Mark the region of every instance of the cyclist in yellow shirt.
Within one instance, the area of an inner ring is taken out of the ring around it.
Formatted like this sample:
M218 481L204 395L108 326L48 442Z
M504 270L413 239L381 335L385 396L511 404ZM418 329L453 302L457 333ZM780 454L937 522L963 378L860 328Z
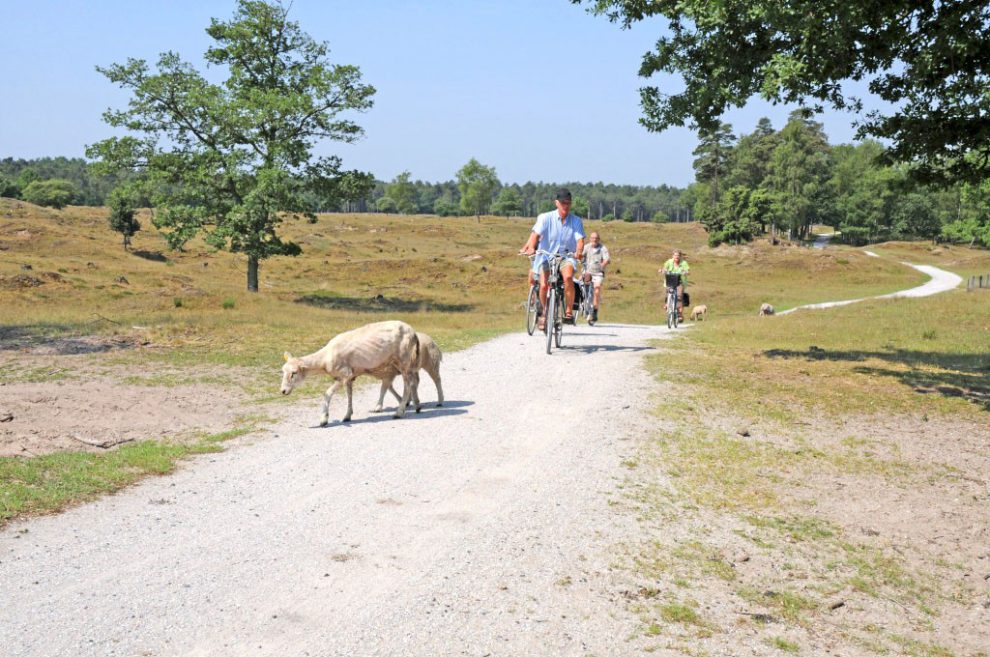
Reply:
M682 250L674 250L671 258L666 261L658 271L659 274L674 273L681 275L681 284L677 287L678 321L683 321L683 294L688 282L687 280L690 269L689 264L683 258ZM664 309L666 312L666 303Z

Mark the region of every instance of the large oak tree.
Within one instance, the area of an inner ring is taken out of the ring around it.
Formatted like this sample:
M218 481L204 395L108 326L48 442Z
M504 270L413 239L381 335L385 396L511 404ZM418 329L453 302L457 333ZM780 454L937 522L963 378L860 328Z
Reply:
M288 9L280 4L253 0L239 0L231 21L212 20L207 32L216 43L204 53L208 64L226 68L227 80L215 85L172 51L160 55L157 71L151 71L146 61L134 59L97 70L133 95L126 110L105 112L104 119L111 125L137 134L111 138L91 146L87 151L103 171L134 171L133 185L141 185L155 207L154 223L164 231L171 247L177 248L201 232L212 246L247 255L247 289L258 291L258 262L273 255L297 255L298 245L281 239L277 232L283 213L298 213L312 217L317 202L330 203L341 198L365 195L373 183L370 175L342 170L339 156L313 157L313 147L323 139L352 142L364 131L341 113L371 108L374 88L363 83L357 66L330 64L327 44L313 40L296 22L288 21Z

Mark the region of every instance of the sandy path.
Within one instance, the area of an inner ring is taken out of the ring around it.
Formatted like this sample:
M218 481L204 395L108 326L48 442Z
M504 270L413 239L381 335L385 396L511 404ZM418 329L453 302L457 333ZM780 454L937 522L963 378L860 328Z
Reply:
M929 276L930 280L921 286L885 295L804 305L776 313L782 315L803 309L821 309L848 305L870 299L901 298L929 296L954 289L962 283L962 278L955 274L929 265L917 265L905 262L904 264L917 270ZM873 252L865 251L869 256L878 257Z
M635 520L610 511L608 501L624 471L620 462L651 422L643 410L653 384L640 365L649 339L668 334L664 328L603 324L566 331L564 349L545 356L540 339L515 333L446 357L442 375L449 405L401 420L370 414L377 390L366 389L356 397L354 423L317 429L318 401L310 390L296 418L220 454L196 458L172 476L148 480L119 494L56 516L15 523L0 533L0 654L5 656L260 655L635 655L631 637L638 622L614 602L625 585L623 572L613 571L610 545L636 535ZM545 380L567 380L571 385L571 399L543 396ZM579 427L574 403L591 401L593 392L600 402L591 420ZM432 383L424 376L423 400L435 400ZM342 417L342 400L332 405L331 418Z

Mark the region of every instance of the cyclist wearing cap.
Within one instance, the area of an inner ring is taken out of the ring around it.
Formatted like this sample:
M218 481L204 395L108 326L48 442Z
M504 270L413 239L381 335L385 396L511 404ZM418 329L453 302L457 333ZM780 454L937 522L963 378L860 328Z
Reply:
M573 306L575 296L574 279L577 263L573 254L579 254L583 252L585 234L582 220L570 211L572 196L567 188L559 188L555 194L555 210L540 214L537 218L528 241L521 250L523 254L532 256L538 249L559 255L572 254L561 261L560 272L563 279L565 298L565 322L574 323ZM540 255L533 259L533 272L539 274L541 311L538 325L541 331L545 326L545 314L547 298L549 265L546 256Z
M689 264L683 258L683 253L679 250L674 250L671 258L666 261L658 271L662 275L669 273L681 275L681 282L677 289L677 300L679 321L683 321L683 296L684 290L687 285L687 279L690 269ZM665 303L665 311L667 310Z

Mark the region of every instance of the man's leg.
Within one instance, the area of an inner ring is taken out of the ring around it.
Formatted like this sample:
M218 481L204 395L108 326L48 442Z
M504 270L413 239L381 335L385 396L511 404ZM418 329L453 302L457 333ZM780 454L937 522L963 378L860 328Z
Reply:
M573 317L573 305L575 296L574 283L574 269L572 265L568 264L561 267L561 275L563 276L565 297L565 317Z
M677 287L677 309L678 313L679 321L683 321L683 283Z

